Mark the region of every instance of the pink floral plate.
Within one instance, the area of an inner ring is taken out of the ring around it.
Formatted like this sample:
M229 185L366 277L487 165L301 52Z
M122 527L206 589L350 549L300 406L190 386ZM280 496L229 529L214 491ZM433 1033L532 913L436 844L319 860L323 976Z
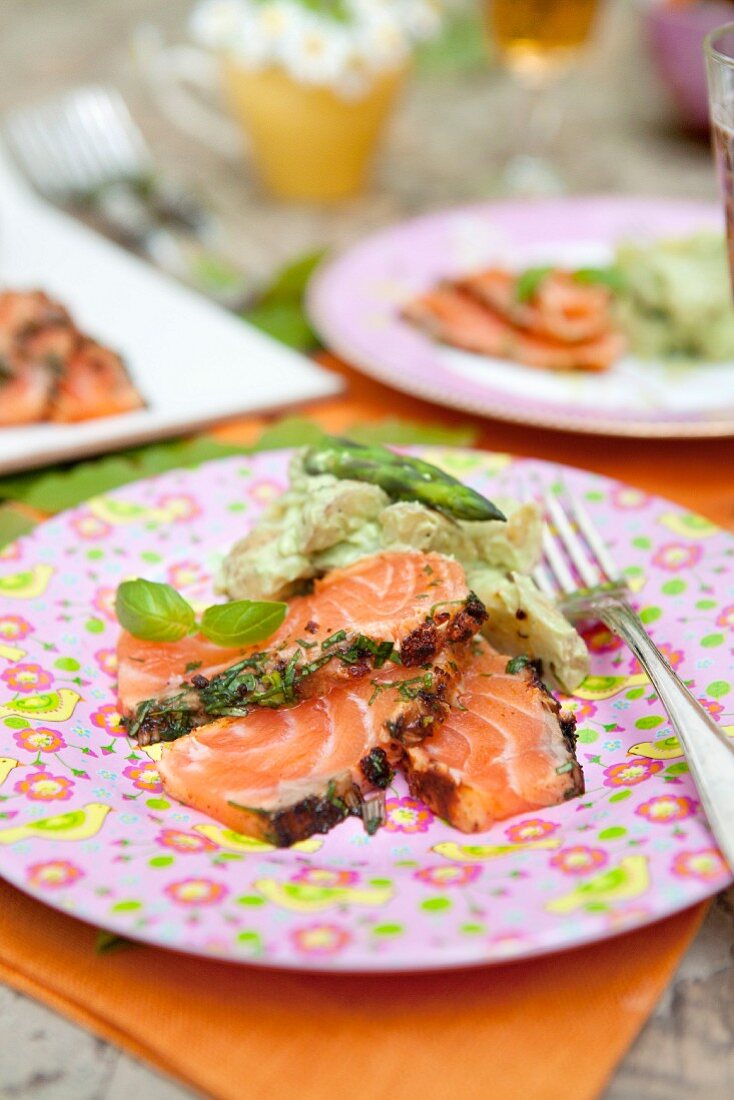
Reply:
M610 264L618 241L644 242L663 237L683 237L701 230L724 231L721 208L699 203L645 198L589 197L518 203L487 203L433 213L377 232L319 271L309 287L309 311L313 322L327 344L362 371L395 388L452 407L520 423L574 431L650 437L704 437L734 435L734 362L717 363L645 360L627 354L603 374L540 371L508 360L465 352L436 343L400 317L402 305L441 280L497 264L517 270L547 263L573 268Z
M356 820L283 851L234 833L164 796L156 769L157 748L142 750L124 735L115 704L115 588L122 579L140 575L169 581L195 602L210 600L216 562L286 483L287 452L270 452L253 457L229 459L139 482L60 515L1 552L0 564L0 872L9 882L53 907L131 938L191 953L275 966L338 970L419 970L519 958L589 943L657 920L724 889L731 878L715 846L680 750L652 687L627 650L599 626L587 634L594 673L567 703L576 713L587 794L565 805L503 821L483 835L464 836L433 816L398 780L388 793L388 826L369 838ZM731 659L734 642L734 538L668 502L589 473L569 469L564 477L583 499L629 577L644 621L673 664L711 713L734 735ZM472 451L432 449L420 452L492 496L531 477L551 486L559 471L540 462Z

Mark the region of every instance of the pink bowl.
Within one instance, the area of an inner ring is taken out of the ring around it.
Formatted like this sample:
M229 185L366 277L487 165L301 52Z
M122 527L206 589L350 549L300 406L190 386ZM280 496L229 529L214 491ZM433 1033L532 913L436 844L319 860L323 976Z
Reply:
M681 122L687 129L699 133L705 133L709 124L707 87L702 45L705 37L710 31L723 24L734 21L734 3L707 1L683 6L670 6L666 3L657 3L648 7L645 19L651 50L658 69L676 105Z

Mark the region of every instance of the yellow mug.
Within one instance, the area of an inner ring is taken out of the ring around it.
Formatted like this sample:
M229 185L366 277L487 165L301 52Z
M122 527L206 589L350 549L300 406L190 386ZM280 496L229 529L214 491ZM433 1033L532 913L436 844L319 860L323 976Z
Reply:
M176 125L221 152L233 156L248 152L268 190L282 199L330 203L359 194L365 185L375 149L407 72L405 67L378 75L368 91L357 99L344 99L327 87L297 82L280 68L248 69L229 57L209 54L197 47L182 46L160 49L147 67L161 108ZM229 111L226 115L210 101L222 92Z

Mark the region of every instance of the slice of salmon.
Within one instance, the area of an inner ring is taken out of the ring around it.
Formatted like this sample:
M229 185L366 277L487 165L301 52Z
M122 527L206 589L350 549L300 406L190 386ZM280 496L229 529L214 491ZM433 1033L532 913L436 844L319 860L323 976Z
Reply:
M200 634L190 635L177 642L159 643L140 640L123 630L118 640L117 650L118 668L118 696L121 712L126 715L132 713L140 702L170 694L180 689L184 681L188 684L194 674L210 678L227 668L243 656L244 648L229 648L216 645Z
M467 351L516 361L531 367L555 371L576 370L599 372L609 369L625 350L624 338L619 332L609 331L595 338L576 343L566 343L527 332L513 325L500 315L465 292L451 287L442 287L418 297L403 308L403 316L435 339Z
M26 423L48 419L66 422L73 422L125 412L143 407L144 402L132 383L123 362L118 355L82 334L74 324L66 309L41 291L0 293L0 414L0 425Z
M282 710L255 709L245 717L224 719L197 728L190 735L164 747L158 767L165 791L172 797L207 814L236 831L283 847L333 827L360 805L360 793L389 785L398 742L409 744L428 734L449 713L445 700L459 673L458 665L445 663L418 671L391 664L374 674Z
M361 637L392 645L406 666L415 667L433 659L446 643L465 641L479 630L486 616L481 605L469 590L463 568L456 560L440 554L408 550L380 552L333 571L315 582L312 595L292 599L286 620L270 643L272 648L286 651L306 641L310 650L347 649Z
M33 423L45 418L56 377L56 369L74 338L74 331L68 314L62 306L40 291L19 292L10 291L0 294L0 427Z
M123 712L131 715L129 731L143 743L175 739L211 717L243 716L254 706L276 707L290 705L312 695L323 694L341 683L351 682L397 658L405 668L416 668L435 660L444 648L459 646L475 636L487 618L484 605L469 591L463 569L456 561L438 554L403 551L379 553L333 572L315 584L313 594L293 599L282 627L269 639L265 650L252 651L220 670L207 672L202 668L171 692L167 645L159 669L151 659L146 681L131 673L128 651L120 652L120 699ZM140 689L144 682L150 690L141 702ZM174 676L179 678L181 662L177 655ZM208 654L202 661L203 666L213 659Z
M71 318L65 308L41 291L7 291L0 294L0 354L6 354L13 350L18 350L22 342L48 327L73 329Z
M451 715L425 742L404 748L404 769L412 793L453 826L467 833L485 831L496 821L518 814L541 810L583 793L583 774L575 756L574 717L562 713L558 703L545 688L531 665L497 654L486 642L479 640L473 645L477 652L466 669L455 696Z
M26 361L17 356L3 356L0 360L0 427L29 424L43 419L49 402L54 380L52 372L47 369L40 369L35 363Z
M82 337L66 360L54 391L49 414L51 420L62 422L76 422L128 412L145 407L145 403L132 383L120 356L91 339Z
M539 336L546 336L557 341L575 343L596 339L610 330L612 323L610 310L612 298L609 288L596 284L579 283L569 272L558 270L551 272L539 282L537 289L529 301L521 301L518 297L518 274L503 269L493 268L456 281L453 285L487 306L512 324Z

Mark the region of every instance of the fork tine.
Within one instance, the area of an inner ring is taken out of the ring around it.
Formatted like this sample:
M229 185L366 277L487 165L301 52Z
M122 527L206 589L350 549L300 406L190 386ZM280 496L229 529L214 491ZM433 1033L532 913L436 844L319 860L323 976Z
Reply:
M58 99L35 107L17 109L8 113L4 121L4 128L12 150L38 189L50 195L84 194L108 183L123 179L133 179L148 174L152 167L152 158L144 137L129 112L123 99L116 90L98 86L86 86L72 91Z
M568 499L570 508L580 530L594 554L606 580L612 582L624 579L622 574L616 565L604 541L585 508L578 500L569 494Z
M570 594L576 590L577 585L569 569L556 541L550 532L548 526L544 524L542 538L543 551L550 569L563 593Z
M537 587L547 596L551 598L555 598L556 590L552 580L551 575L544 563L540 562L532 572L532 577Z
M563 507L553 493L546 493L543 498L548 513L554 524L561 542L586 587L592 587L599 583L601 579L599 571L593 567L579 538L571 525ZM567 499L569 495L564 485L564 493Z

